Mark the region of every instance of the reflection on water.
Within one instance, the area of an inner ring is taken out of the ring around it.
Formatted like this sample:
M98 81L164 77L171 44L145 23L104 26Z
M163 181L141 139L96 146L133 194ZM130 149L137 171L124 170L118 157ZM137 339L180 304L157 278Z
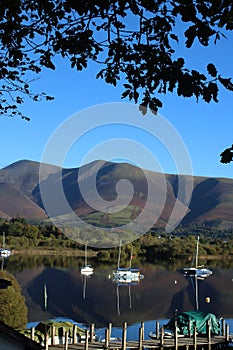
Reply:
M143 321L172 318L176 309L180 312L196 309L197 305L195 286L189 278L183 276L182 271L183 263L166 265L141 264L140 269L145 278L137 284L129 286L120 286L117 291L117 287L109 277L113 270L112 266L97 264L95 260L90 262L94 269L94 273L88 281L88 287L85 291L85 298L83 298L83 281L79 270L83 264L83 258L69 257L25 257L13 256L8 259L5 265L5 269L14 274L21 286L29 308L29 322L40 320L45 317L43 307L43 284L47 285L48 300L47 317L55 317L59 316L68 317L78 322L89 324L94 323L98 328L111 322L116 326L121 326L125 320L129 325ZM233 316L232 298L233 294L233 267L218 267L219 263L208 262L208 266L213 270L213 274L204 281L198 281L198 308L202 310L215 313L219 317L229 318Z

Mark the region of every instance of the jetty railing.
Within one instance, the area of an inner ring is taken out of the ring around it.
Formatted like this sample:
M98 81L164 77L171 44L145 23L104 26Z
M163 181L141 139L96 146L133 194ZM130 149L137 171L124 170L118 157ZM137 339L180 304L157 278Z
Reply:
M228 345L232 337L229 333L229 325L225 323L225 319L221 319L221 335L212 335L210 325L208 320L206 326L206 335L198 335L196 327L195 326L192 335L190 326L188 336L180 337L178 333L178 327L175 326L174 336L169 338L165 336L164 327L160 327L158 320L155 324L155 336L151 339L145 339L145 331L144 322L141 322L138 334L138 339L134 340L127 340L127 324L125 321L122 326L122 338L118 340L111 338L112 328L112 323L109 323L105 330L105 337L103 341L96 340L95 331L95 325L91 324L89 328L85 330L85 335L81 343L77 336L77 326L74 324L71 334L69 332L65 332L63 339L62 344L57 344L55 340L55 330L52 326L51 337L49 338L48 334L45 334L44 339L44 350L70 350L68 349L77 350L91 350L96 349L100 350L113 349L117 350L136 349L140 350L145 349L159 349L161 350L167 348L175 350L181 348L197 350L197 347L208 350L215 346L222 345L220 346ZM35 335L35 329L31 328L31 337L34 341Z

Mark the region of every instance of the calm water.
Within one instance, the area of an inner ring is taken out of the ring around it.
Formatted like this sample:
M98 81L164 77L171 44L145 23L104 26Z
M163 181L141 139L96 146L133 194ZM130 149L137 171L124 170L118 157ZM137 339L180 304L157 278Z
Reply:
M77 322L84 324L94 323L99 328L104 327L111 321L115 327L121 327L124 320L130 325L129 332L135 333L135 329L138 329L141 321L145 321L145 330L154 330L155 320L165 320L171 318L176 310L181 311L195 310L198 302L199 309L215 313L219 317L233 319L233 265L222 266L218 263L208 263L208 267L213 270L213 275L202 281L198 281L198 298L193 280L182 275L181 271L182 263L166 265L139 264L144 278L139 284L128 286L117 286L109 277L115 266L110 266L106 264L98 264L94 261L89 261L94 268L94 274L84 281L80 273L80 268L83 263L83 259L71 257L22 257L14 256L5 261L4 269L15 276L22 288L29 310L28 316L30 322L42 320L46 318L63 317L70 318ZM44 282L47 286L48 306L45 314L43 291ZM230 322L232 329L232 320Z

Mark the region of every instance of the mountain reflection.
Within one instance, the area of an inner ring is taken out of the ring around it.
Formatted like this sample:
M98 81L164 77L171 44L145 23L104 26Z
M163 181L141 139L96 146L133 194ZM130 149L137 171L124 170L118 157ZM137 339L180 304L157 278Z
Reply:
M157 319L172 318L176 309L180 312L196 309L195 289L192 281L188 278L183 276L180 268L183 264L166 266L148 264L139 266L142 273L145 278L138 284L130 286L130 295L128 286L119 286L117 291L117 286L109 278L114 267L105 265L97 265L94 261L90 263L94 266L94 273L86 285L85 298L83 298L83 281L80 270L84 259L72 258L42 257L33 262L29 259L27 264L19 268L15 272L14 267L19 266L21 257L12 257L15 259L9 259L6 269L11 270L21 286L29 308L29 321L37 321L47 317L68 317L85 324L95 323L96 327L101 327L111 322L116 326L121 326L125 320L129 325L138 322ZM233 316L232 298L233 294L233 269L213 268L214 263L211 267L214 274L203 281L198 281L198 295L199 309L210 312L214 312L217 316L228 318ZM45 315L43 308L44 303L43 296L43 286L46 282L48 294L48 308ZM210 303L206 302L208 296Z

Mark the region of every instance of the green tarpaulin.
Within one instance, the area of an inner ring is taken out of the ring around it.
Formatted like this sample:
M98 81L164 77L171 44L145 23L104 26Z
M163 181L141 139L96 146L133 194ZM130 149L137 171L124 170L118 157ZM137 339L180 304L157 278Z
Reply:
M215 315L211 313L208 313L200 311L187 311L189 312L184 312L177 315L170 320L164 327L164 328L174 332L175 328L175 324L177 321L178 333L178 334L187 335L189 335L189 329L191 334L195 333L194 332L194 328L196 325L197 333L200 334L206 334L207 328L207 322L209 322L211 333L216 335L220 334L220 326L219 321Z

